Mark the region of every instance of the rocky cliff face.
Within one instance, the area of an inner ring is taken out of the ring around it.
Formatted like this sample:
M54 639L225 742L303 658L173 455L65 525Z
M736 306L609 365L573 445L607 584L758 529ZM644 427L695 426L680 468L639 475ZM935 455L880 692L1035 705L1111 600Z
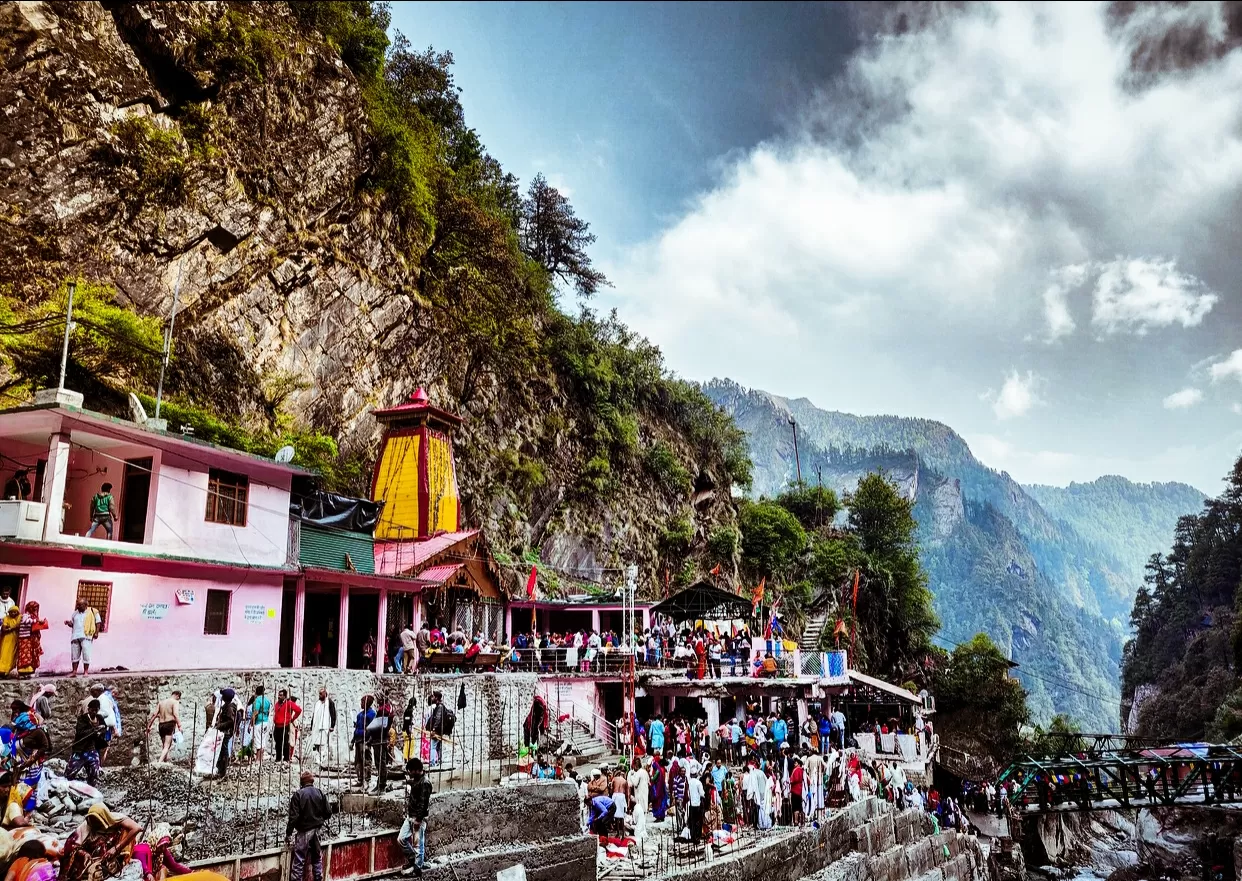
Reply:
M796 479L790 416L797 419L803 480L820 481L840 494L852 491L863 474L881 469L916 506L921 554L942 626L939 637L949 643L966 641L977 632L986 632L1008 656L1022 665L1020 673L1035 718L1044 721L1056 712L1067 712L1086 727L1110 730L1116 727L1121 630L1099 615L1099 600L1091 587L1106 584L1105 576L1090 571L1099 561L1014 482L978 463L961 437L941 423L895 417L864 417L816 409L809 401L788 399L718 380L706 388L748 434L753 459L756 493L776 494Z
M63 278L77 276L114 285L122 300L142 313L165 316L179 290L177 354L169 387L184 399L245 420L280 414L338 437L344 455L368 455L378 438L371 408L394 403L424 384L437 404L464 411L467 420L458 441L459 476L467 519L488 528L498 549L543 545L546 560L598 579L598 568L640 563L644 584L654 587L662 562L657 541L670 517L691 516L699 535L733 516L726 475L712 450L689 440L675 421L651 406L639 412L631 477L613 479L606 494L575 491L584 456L575 429L583 420L566 381L536 364L526 375L489 377L461 408L460 341L418 295L419 251L395 243L399 222L365 183L378 160L355 76L326 42L300 29L283 2L0 2L0 200L5 206L0 235L0 290L27 303L49 297ZM641 473L641 451L658 442L672 450L693 481L697 507L690 504L691 487L666 491ZM538 480L509 479L518 462L537 463ZM107 410L119 400L87 400L87 406Z

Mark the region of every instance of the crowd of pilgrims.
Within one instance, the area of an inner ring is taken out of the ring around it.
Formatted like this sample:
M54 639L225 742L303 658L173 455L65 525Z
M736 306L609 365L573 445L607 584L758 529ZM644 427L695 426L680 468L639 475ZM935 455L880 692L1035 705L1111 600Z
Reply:
M815 714L799 727L788 712L762 714L752 705L746 718L725 721L713 732L703 720L655 717L637 724L625 745L633 747L634 758L617 766L579 769L563 757L538 756L531 773L537 779L568 779L579 785L584 829L616 844L645 835L649 823L668 824L683 840L728 844L742 828L767 829L818 822L829 808L872 796L883 797L900 809L916 808L932 814L939 827L970 831L960 798L942 797L938 791L908 779L899 762L868 761L858 749L846 746L845 717L839 712Z
M504 668L548 672L599 672L611 658L635 656L636 663L650 667L675 667L687 669L694 678L718 678L724 675L776 676L779 672L778 652L753 650L753 640L745 627L733 632L717 632L700 627L679 629L666 621L634 633L633 641L612 630L529 631L516 633L509 641L494 641L481 631L471 636L461 628L449 629L424 623L418 632L409 628L390 636L386 668L393 672L414 672L419 659L435 652L461 655L463 663L485 658Z

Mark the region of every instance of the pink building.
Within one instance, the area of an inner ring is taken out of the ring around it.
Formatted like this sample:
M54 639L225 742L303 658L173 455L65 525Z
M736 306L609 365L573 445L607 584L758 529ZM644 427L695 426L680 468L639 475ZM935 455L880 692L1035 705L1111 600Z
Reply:
M35 599L52 627L43 633L43 671L69 670L69 630L63 623L80 596L103 613L104 625L92 661L96 670L120 666L131 670L270 667L277 666L285 580L299 571L288 561L291 483L299 468L60 403L0 411L0 480L7 483L16 471L28 468L29 500L0 499L0 581L20 603ZM117 512L111 540L100 526L89 538L91 498L110 482Z

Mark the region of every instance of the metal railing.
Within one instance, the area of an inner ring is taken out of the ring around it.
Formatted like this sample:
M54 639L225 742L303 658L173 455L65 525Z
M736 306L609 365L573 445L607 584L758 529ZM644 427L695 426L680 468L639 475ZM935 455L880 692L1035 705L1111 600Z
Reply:
M388 740L381 743L377 732L355 737L358 708L336 700L337 726L324 732L311 729L320 675L285 670L267 683L251 676L235 698L242 719L228 736L215 730L202 705L182 701L183 733L168 762L157 762L162 746L155 731L136 740L138 767L105 768L101 783L110 805L149 827L156 822L189 823L181 854L195 861L231 853L251 853L283 845L289 800L303 770L311 771L333 809L324 842L399 825L405 760L413 755L422 758L434 791L494 786L530 764L520 753L538 751L540 743L528 744L523 728L534 696L535 682L503 677L455 676L376 678L375 694L384 694L394 710ZM250 690L262 683L273 703L280 687L301 699L302 714L292 726L252 726L245 717ZM457 716L451 734L439 736L425 730L428 709L426 697L433 690L442 692L445 705ZM412 693L417 702L409 732L403 731L403 712ZM363 796L387 794L388 806ZM466 705L459 705L463 685ZM70 759L68 747L61 758Z

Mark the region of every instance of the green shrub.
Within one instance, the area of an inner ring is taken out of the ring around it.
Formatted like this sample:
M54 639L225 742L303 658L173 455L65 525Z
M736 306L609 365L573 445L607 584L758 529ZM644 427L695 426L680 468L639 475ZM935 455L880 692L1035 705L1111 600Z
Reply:
M111 165L120 172L122 189L142 204L149 200L161 206L172 206L184 203L187 196L187 149L179 134L159 127L146 117L134 116L115 123L111 128L112 140L98 149L97 156L105 163Z
M265 80L285 56L288 37L274 32L257 24L249 15L231 6L218 18L199 27L196 33L195 53L199 62L211 66L221 78L228 80Z
M649 472L667 492L684 494L691 489L691 477L688 470L683 466L675 451L662 441L657 441L646 450L644 462Z
M731 526L724 526L713 530L708 538L707 545L714 560L720 562L727 561L732 563L740 547L740 534L737 529Z
M665 547L674 550L686 550L693 541L695 533L694 523L688 516L678 515L669 519L664 531L663 540Z

